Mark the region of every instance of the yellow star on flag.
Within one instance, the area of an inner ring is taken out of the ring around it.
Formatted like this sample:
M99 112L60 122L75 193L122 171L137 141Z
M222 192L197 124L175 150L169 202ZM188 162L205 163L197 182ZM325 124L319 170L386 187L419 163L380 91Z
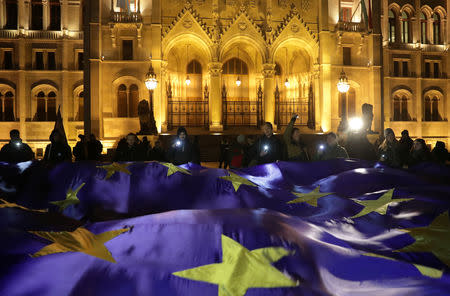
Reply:
M32 257L38 257L57 253L72 252L81 252L113 263L117 263L109 251L104 244L119 235L129 230L130 229L122 229L105 232L97 235L82 227L78 227L74 232L54 232L32 231L29 232L52 242L54 243L46 246L31 256Z
M80 202L77 196L77 195L80 190L85 184L86 183L82 183L79 187L74 190L70 188L68 190L66 194L66 199L59 201L55 201L50 203L53 204L59 207L60 211L64 211L65 209L71 205L74 205L79 203Z
M168 167L167 176L171 176L171 175L176 173L177 172L183 173L184 174L191 175L191 172L188 170L177 166L171 163L163 162L160 163L160 164L167 167L167 169Z
M34 212L38 212L45 213L48 211L46 210L36 210L27 208L23 206L19 205L15 203L11 203L3 199L0 199L0 208L16 208L24 210Z
M110 165L98 166L96 167L99 168L106 170L107 173L104 180L107 180L117 172L121 172L131 175L131 172L126 168L131 164L122 164L115 162Z
M449 267L450 267L450 228L449 213L448 211L435 218L429 226L416 228L404 229L406 231L415 239L414 243L399 250L396 252L432 252L438 259Z
M317 207L318 205L318 200L319 198L333 194L334 193L329 193L323 192L325 193L320 192L320 186L319 186L312 191L308 193L299 193L293 192L291 193L298 197L298 198L288 202L288 204L300 203L305 202L312 206Z
M259 187L257 185L247 179L236 174L230 171L229 172L229 176L223 176L218 178L231 182L235 190L236 193L241 185L246 185L255 187Z
M271 247L258 249L250 251L234 240L222 234L222 263L211 264L202 266L173 273L176 276L193 280L211 283L219 285L219 296L226 296L230 295L237 296L243 296L249 288L265 288L292 287L299 286L297 282L291 279L274 267L271 263L275 262L286 256L290 255L292 252L280 247Z
M392 199L393 192L394 194L394 189L390 189L390 190L383 194L379 199L373 200L355 200L355 202L365 207L357 214L350 218L357 218L368 214L374 212L376 212L382 215L386 215L387 209L391 203L398 202L403 202L413 200L413 198Z
M412 264L422 275L427 276L433 278L441 278L443 274L443 270L441 270L434 268L426 266L420 264L416 264L412 263ZM393 258L373 253L365 253L361 255L372 257L381 258L398 262L410 263L403 261L397 260Z

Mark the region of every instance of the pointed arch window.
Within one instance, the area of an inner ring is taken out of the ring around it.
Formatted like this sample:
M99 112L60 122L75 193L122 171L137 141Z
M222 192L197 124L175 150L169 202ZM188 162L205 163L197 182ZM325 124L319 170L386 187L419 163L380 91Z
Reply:
M401 102L401 120L403 121L407 121L409 120L408 105L408 98L405 96L403 96Z
M441 44L441 19L439 14L438 13L434 13L433 16L433 40L434 44Z
M389 41L392 42L396 42L396 16L394 11L393 10L389 10Z
M247 75L248 71L247 64L240 59L237 58L233 58L229 60L223 65L223 74L236 74Z
M400 97L399 95L395 95L393 101L393 121L409 121L410 117L408 109L408 97L404 95Z
M202 74L202 67L200 63L196 60L192 60L187 66L187 74Z
M189 100L202 100L202 90L203 86L202 75L202 67L199 61L193 60L188 63L186 71L187 77L189 77L190 81L189 85L186 85L186 98ZM188 106L188 109L194 111L193 106Z
M138 117L139 92L139 88L135 83L128 87L124 84L121 84L118 89L117 98L117 117Z
M421 34L421 43L423 44L427 44L428 42L427 25L427 21L428 21L426 16L422 11L420 15Z
M55 121L56 119L56 96L55 92L51 92L48 94L47 103L47 121Z
M57 31L61 30L61 5L59 0L50 0L50 23L49 30L53 30Z
M410 39L411 33L410 26L411 24L410 17L406 11L403 11L401 17L401 33L402 43L411 43L411 37Z
M439 98L436 96L431 97L427 95L424 100L424 121L439 121L443 120L439 112Z
M16 0L6 0L6 23L4 29L8 29L15 30L18 28L18 1Z
M32 0L31 3L31 30L43 30L43 5L42 0Z

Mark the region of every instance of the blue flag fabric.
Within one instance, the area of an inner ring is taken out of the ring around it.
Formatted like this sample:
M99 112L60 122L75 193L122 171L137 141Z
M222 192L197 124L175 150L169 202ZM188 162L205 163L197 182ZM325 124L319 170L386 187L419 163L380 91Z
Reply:
M12 207L0 207L1 264L0 295L221 295L217 284L175 276L179 272L225 261L226 255L220 237L226 236L250 251L279 246L290 253L271 264L297 285L293 287L249 288L244 295L450 295L450 272L449 217L450 201L449 168L428 164L409 170L398 170L367 162L352 160L334 160L325 162L299 163L279 162L237 171L204 168L197 165L188 164L179 169L155 162L124 164L107 179L108 172L101 164L81 163L60 165L52 169L46 169L35 163L23 166L0 164L3 184L0 190L12 191L9 199L31 209L49 209L48 213L34 212ZM29 257L52 243L30 231L72 231L83 227L95 235L119 229L130 230L104 243L116 264L82 252L62 252L33 258ZM79 200L62 210L52 202L63 201L78 188L76 195ZM115 221L94 222L111 218Z

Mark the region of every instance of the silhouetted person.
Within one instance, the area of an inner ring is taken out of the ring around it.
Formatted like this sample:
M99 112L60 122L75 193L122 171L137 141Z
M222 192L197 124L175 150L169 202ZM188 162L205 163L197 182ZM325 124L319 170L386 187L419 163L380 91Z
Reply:
M176 165L181 165L193 161L193 148L187 137L188 135L186 129L183 127L179 127L177 131L177 136L171 145L167 152L167 160L172 163Z
M281 142L273 133L273 125L269 122L263 123L262 130L263 134L257 141L253 147L253 159L250 165L257 164L262 164L271 163L282 159L282 146Z
M449 159L449 155L448 151L445 147L445 143L441 141L437 141L435 146L431 153L432 155L432 159L433 161L441 164L445 164Z
M244 135L241 135L237 136L236 142L231 145L230 152L230 168L234 168L234 169L243 167L244 156L248 147L246 141L246 139Z
M367 131L363 130L360 130L355 132L349 131L347 138L346 147L348 153L350 157L360 159L366 160L373 161L377 160L377 154L374 146L370 142L367 137Z
M402 135L400 140L399 141L399 154L400 160L402 165L407 165L408 163L409 152L411 151L413 144L413 140L410 138L408 130L403 130L401 134Z
M379 161L380 161L392 167L401 167L401 161L399 155L399 144L395 137L394 131L390 128L386 128L384 132L385 139L382 144L378 147Z
M145 156L145 160L151 159L150 158L151 146L149 141L148 140L147 136L144 136L140 144L140 148L142 152Z
M320 160L327 160L339 158L349 158L348 154L345 148L339 145L337 135L333 132L331 132L327 134L326 142L327 141L326 145L320 145L317 154L317 158Z
M118 144L114 158L114 161L141 161L145 159L145 155L140 147L139 139L137 137L135 133L129 133L125 139L121 139Z
M192 162L196 164L200 165L200 152L199 137L197 136L195 136L192 145Z
M102 143L98 140L97 140L95 135L93 134L91 134L88 141L87 142L88 158L89 160L98 161L100 160L103 149L103 147Z
M229 167L230 163L230 153L231 145L228 140L227 138L223 137L221 140L220 146L219 163L219 168L222 168L222 164L223 164L223 168L226 169Z
M422 139L416 139L413 143L412 149L411 150L409 154L408 165L410 167L418 164L422 162L427 162L431 160L431 157L430 152L427 146L425 141Z
M157 161L165 161L165 152L161 144L161 141L157 140L151 152L151 159Z
M71 149L63 137L58 130L53 130L49 138L51 143L46 146L45 152L43 160L52 163L58 163L66 161L72 161L72 156Z
M284 142L286 146L287 154L287 160L292 161L309 161L309 156L307 151L306 146L301 140L301 136L299 128L294 128L295 122L299 115L295 114L291 119L283 135Z
M10 130L10 142L2 147L0 154L0 160L12 163L16 163L28 161L33 160L34 154L31 148L25 143L23 143L20 137L20 132L16 129Z
M75 158L75 161L84 161L88 159L88 144L85 136L80 134L78 137L80 140L78 141L73 149L73 154Z

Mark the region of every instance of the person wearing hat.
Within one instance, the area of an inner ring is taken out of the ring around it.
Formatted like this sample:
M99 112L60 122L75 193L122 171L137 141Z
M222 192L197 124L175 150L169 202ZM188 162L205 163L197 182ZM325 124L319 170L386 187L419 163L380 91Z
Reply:
M166 157L168 161L176 165L184 164L193 161L194 155L193 147L188 138L187 130L183 127L179 127L177 131L177 136L170 146L167 152L167 156Z

